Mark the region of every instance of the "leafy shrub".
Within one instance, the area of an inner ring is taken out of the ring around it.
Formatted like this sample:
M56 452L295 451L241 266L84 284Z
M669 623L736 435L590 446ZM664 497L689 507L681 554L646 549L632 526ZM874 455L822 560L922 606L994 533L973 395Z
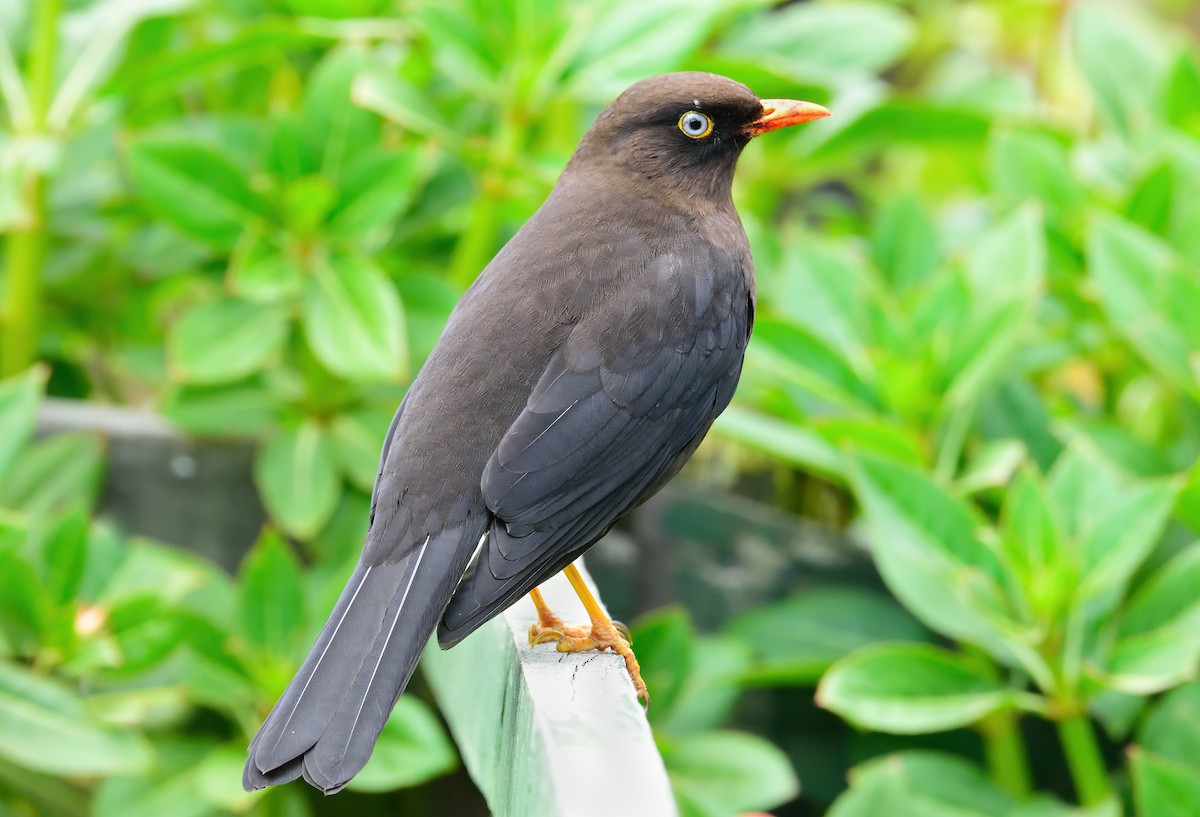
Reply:
M815 485L866 543L894 600L859 588L831 588L775 602L700 637L678 613L663 613L638 628L644 666L657 692L654 723L686 813L723 815L792 797L795 780L777 750L722 730L745 686L817 684L820 702L858 728L909 734L968 727L982 736L984 769L962 757L911 751L862 763L830 814L1018 814L1073 814L1062 802L1035 793L1023 742L1031 722L1055 724L1078 799L1094 813L1200 813L1200 770L1196 765L1196 532L1200 530L1200 278L1200 61L1184 3L807 2L771 7L748 0L586 3L395 0L223 2L171 0L24 1L1 6L0 230L5 232L0 458L1 706L15 704L0 738L47 714L76 752L30 752L0 742L0 780L42 813L178 808L188 813L309 808L294 792L236 800L236 757L260 710L274 698L360 535L380 437L460 291L540 201L595 111L630 82L665 69L718 70L768 95L815 99L835 110L832 120L749 147L734 191L759 263L759 320L738 399L715 427L725 451L765 453L784 484ZM49 393L154 406L195 434L257 440L256 481L273 521L236 580L151 542L130 541L91 517L103 446L87 434L26 443L44 369L50 363ZM452 757L425 709L405 704L381 773L365 775L371 788L406 784L449 767ZM408 779L399 774L406 745L424 746L433 760ZM722 779L713 761L743 751L757 760ZM783 489L779 500L812 516L820 509Z

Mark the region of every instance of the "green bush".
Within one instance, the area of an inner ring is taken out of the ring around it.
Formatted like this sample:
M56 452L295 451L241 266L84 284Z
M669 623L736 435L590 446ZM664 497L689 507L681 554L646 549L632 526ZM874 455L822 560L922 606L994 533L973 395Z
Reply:
M456 299L505 239L536 208L595 112L632 80L676 68L716 70L747 82L764 96L793 96L827 104L835 117L755 144L742 159L735 193L760 268L758 322L736 404L717 422L715 448L740 466L778 474L780 504L843 525L867 545L892 598L861 588L827 588L774 602L699 636L673 611L637 628L647 678L657 694L651 716L685 814L729 815L793 796L796 780L781 751L725 729L745 688L817 686L818 702L858 729L908 735L967 728L981 736L982 760L915 749L865 761L833 804L809 798L833 816L1085 814L1035 790L1049 786L1027 759L1029 734L1053 723L1074 790L1053 791L1094 815L1200 813L1200 58L1188 3L982 1L23 0L0 7L0 230L5 234L0 388L0 807L47 813L305 813L313 807L290 789L246 800L236 787L242 745L290 673L337 582L338 569L354 556L378 449L394 408ZM104 448L81 434L27 443L43 381L50 394L155 406L182 428L203 436L255 440L255 480L273 522L235 580L175 550L129 539L92 517ZM361 785L377 791L429 778L455 762L442 732L419 703L405 704Z

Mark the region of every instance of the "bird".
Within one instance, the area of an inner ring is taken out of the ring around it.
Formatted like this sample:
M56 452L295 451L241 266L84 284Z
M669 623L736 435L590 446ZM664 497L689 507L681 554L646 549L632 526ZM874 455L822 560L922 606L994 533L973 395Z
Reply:
M687 461L734 393L755 317L754 260L731 193L736 161L752 137L829 115L822 105L787 99L761 99L742 83L712 73L682 72L653 76L629 87L601 112L581 140L544 203L497 253L454 307L441 335L401 402L384 440L362 554L310 652L249 745L242 782L247 792L301 778L328 795L339 791L363 767L432 634L446 650L528 593L539 611L530 642L555 641L561 651L609 649L623 656L638 697L650 700L625 631L609 620L580 578L572 563L628 512L663 486ZM591 627L567 627L546 607L537 586L563 571L584 601Z

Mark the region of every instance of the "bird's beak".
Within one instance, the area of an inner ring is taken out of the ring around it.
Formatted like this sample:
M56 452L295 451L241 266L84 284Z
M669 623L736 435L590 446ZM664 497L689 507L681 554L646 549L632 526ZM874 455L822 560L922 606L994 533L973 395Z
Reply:
M762 99L761 103L763 107L763 116L744 127L744 132L753 137L771 131L828 116L832 113L822 106L809 102L784 99Z

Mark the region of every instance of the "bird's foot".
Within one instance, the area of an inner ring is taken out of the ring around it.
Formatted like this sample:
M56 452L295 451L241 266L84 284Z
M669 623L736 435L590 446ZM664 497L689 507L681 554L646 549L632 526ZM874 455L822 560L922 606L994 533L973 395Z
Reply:
M566 627L558 620L554 626L547 626L544 619L531 626L529 635L531 645L553 641L560 653L610 650L623 657L638 698L648 710L650 703L650 698L646 685L641 676L639 663L630 645L631 640L628 628L622 623L615 621L595 621L591 627Z
M574 627L566 625L555 615L552 619L541 619L530 626L528 634L529 642L531 646L549 641L557 641L564 638L578 639L585 638L589 635L589 629L584 627Z
M539 616L539 620L530 626L528 634L530 646L551 641L559 641L564 638L579 639L585 639L591 636L592 628L588 627L565 625L557 615L551 614L547 616ZM622 622L614 620L610 623L616 631L628 644L632 644L632 638L629 628Z

